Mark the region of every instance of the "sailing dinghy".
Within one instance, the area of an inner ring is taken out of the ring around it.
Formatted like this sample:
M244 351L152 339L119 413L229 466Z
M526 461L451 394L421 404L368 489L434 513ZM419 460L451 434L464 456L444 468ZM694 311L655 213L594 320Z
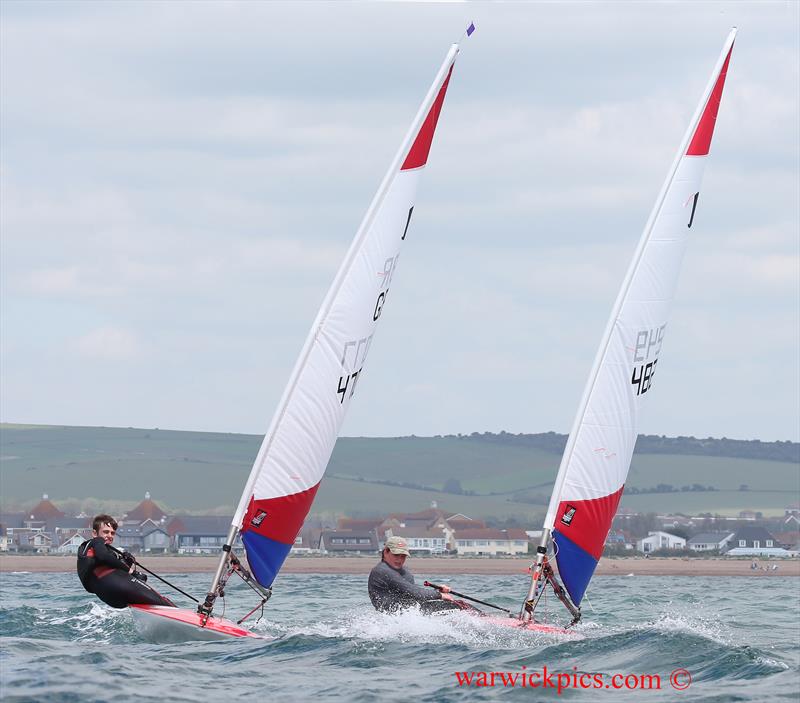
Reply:
M636 441L640 416L652 392L656 369L666 335L668 318L684 253L694 223L703 172L708 155L736 32L735 27L730 33L649 218L617 298L593 366L558 471L535 563L531 565L531 582L518 619L533 623L535 609L548 583L572 616L571 626L581 618L580 604L600 557L624 487ZM557 578L548 558L554 556L558 570Z
M131 608L138 626L154 639L168 638L170 632L182 638L222 638L251 636L240 624L269 600L274 580L293 545L316 494L361 374L393 281L402 244L407 236L414 208L417 186L427 160L460 45L452 44L362 222L315 319L260 448L235 513L209 592L197 612L153 606L138 606ZM236 573L258 594L259 603L237 624L213 616L214 601L224 596L225 583ZM231 552L238 535L242 538L249 569ZM465 35L471 35L475 25L471 25Z

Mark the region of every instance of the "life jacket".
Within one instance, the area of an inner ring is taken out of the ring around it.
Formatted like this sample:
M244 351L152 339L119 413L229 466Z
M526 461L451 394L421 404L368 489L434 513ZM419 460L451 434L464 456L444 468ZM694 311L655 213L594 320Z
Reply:
M80 580L86 591L94 594L94 590L90 586L91 580L96 564L94 549L89 547L91 540L86 540L80 545L77 555L77 572Z

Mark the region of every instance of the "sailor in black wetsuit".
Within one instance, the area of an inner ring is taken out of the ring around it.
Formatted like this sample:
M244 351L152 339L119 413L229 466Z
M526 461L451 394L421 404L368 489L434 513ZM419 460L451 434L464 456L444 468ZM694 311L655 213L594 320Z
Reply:
M93 520L93 538L82 543L78 550L77 571L82 584L86 590L98 596L102 601L115 608L124 608L131 604L149 604L175 607L173 603L145 583L147 577L134 570L134 558L125 551L121 556L114 550L107 548L112 544L118 525L114 518L108 515L98 515Z
M369 576L368 585L369 595L373 605L378 611L391 612L417 605L426 614L447 610L457 610L470 607L454 599L449 594L449 587L443 586L441 591L432 588L416 586L412 573L404 567L406 557L410 555L405 539L393 535L386 540L381 562L373 568Z

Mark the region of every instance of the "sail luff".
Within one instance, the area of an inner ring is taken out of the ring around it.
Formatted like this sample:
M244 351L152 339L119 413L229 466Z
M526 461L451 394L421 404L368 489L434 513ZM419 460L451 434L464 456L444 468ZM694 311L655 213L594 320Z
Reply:
M600 369L606 357L616 324L647 245L677 171L684 157L719 78L720 73L730 55L737 31L734 27L728 36L700 101L685 133L658 197L647 221L613 307L599 348L595 358L562 457L543 526L545 530L552 531L554 524L568 467L572 458L579 429L584 422L587 409L597 381Z
M328 292L325 297L308 335L260 448L243 491L231 524L238 528L241 524L264 455L268 452L277 427L280 423L312 347L330 310L331 305L337 294L388 190L412 144L444 80L446 74L451 69L459 50L458 44L452 44L440 68L377 191L363 219Z

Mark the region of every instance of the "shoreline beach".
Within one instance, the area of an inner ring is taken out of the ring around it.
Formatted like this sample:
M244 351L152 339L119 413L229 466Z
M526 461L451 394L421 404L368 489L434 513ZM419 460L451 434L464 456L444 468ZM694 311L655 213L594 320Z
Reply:
M760 568L752 570L753 559L655 557L647 559L641 557L601 558L595 575L747 576L754 577L800 576L800 559L767 559L755 560ZM407 564L413 573L510 575L527 572L529 560L520 558L412 557ZM282 573L303 574L368 574L379 558L377 554L373 557L343 557L301 556L287 558ZM75 555L23 555L1 554L0 559L0 573L25 572L69 572L75 570ZM167 574L188 573L213 573L219 559L214 556L142 555L141 564L157 573ZM771 565L778 565L774 571Z

